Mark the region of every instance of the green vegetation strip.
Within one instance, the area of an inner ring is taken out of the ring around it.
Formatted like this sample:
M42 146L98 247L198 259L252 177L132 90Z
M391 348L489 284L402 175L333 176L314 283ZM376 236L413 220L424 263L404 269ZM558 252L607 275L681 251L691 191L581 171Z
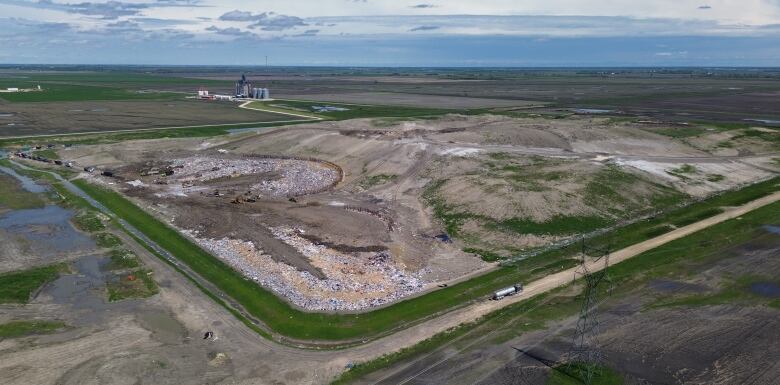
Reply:
M271 329L284 336L301 339L342 340L369 337L407 326L417 321L466 304L472 300L486 297L497 288L520 282L526 282L558 270L554 267L538 270L538 268L558 261L563 262L570 259L579 250L577 245L553 251L519 262L516 268L502 268L461 283L366 313L358 314L328 314L303 312L293 308L286 302L246 278L218 259L202 249L174 230L147 213L119 194L78 179L74 183L121 218L146 234L150 239L235 300L250 314L263 322ZM669 215L666 220L673 220L682 215L694 215L713 207L739 205L768 194L779 189L780 178L737 190L685 208ZM649 238L642 232L667 222L661 219L636 223L615 232L613 248L622 248ZM603 236L593 242L609 243L611 237Z
M60 321L43 321L37 320L35 321L14 321L2 324L0 324L0 338L11 338L37 334L43 334L50 333L65 327L64 323Z
M64 264L56 264L37 268L0 274L0 303L27 303L30 299L31 295L43 285L54 280L63 272L67 272L67 266Z
M366 176L359 182L359 186L364 189L367 189L375 186L382 185L389 182L396 180L398 176L393 174L375 174L377 175Z

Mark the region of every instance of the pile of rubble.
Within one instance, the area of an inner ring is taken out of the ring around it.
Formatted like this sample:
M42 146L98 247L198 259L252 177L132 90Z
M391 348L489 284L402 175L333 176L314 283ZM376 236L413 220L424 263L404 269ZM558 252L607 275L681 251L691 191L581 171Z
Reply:
M199 182L204 182L217 179L246 175L267 174L274 174L271 178L262 180L248 187L261 195L277 197L290 197L320 192L339 182L340 172L326 164L308 160L292 159L257 158L237 159L226 159L206 157L189 157L172 161L171 168L176 169L175 178L186 187L190 187Z
M421 277L422 272L410 274L397 267L388 253L363 253L347 254L311 242L300 236L301 230L285 227L270 229L276 237L295 248L310 260L311 264L321 270L326 278L320 279L305 271L300 271L289 265L274 260L253 242L226 238L220 239L211 239L199 238L194 231L185 231L202 246L246 276L300 307L308 310L347 311L364 309L377 306L398 300L423 289L424 283Z

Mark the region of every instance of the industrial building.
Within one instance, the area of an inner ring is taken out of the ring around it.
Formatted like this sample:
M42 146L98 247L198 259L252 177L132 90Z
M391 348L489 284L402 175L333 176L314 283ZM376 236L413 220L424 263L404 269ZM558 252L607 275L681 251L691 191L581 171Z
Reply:
M266 88L259 88L253 87L252 83L247 80L245 75L242 73L241 79L235 83L235 97L238 98L261 99L270 99L270 91Z
M40 85L35 86L37 87L31 88L30 88L8 87L4 89L0 89L0 92L5 93L31 92L42 91L44 91L43 90Z
M198 91L198 99L215 100L226 100L249 99L270 100L270 92L268 88L263 88L253 87L252 83L247 80L245 75L242 75L240 80L235 83L235 88L234 95L230 95L210 94L208 90L202 87Z

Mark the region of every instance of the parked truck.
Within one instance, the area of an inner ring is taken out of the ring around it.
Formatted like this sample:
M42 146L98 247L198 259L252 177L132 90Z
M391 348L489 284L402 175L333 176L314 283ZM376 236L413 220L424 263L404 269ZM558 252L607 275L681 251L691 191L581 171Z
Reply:
M491 298L493 300L499 300L507 296L511 296L523 292L523 284L517 284L510 287L505 288L494 292Z

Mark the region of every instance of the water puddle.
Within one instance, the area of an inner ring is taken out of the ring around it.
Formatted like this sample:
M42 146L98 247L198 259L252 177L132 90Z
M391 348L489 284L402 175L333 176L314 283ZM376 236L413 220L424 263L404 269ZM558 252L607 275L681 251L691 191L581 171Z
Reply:
M154 338L165 344L179 344L189 334L182 324L169 314L165 312L153 311L144 311L137 315L136 319L138 320L142 327L153 332Z
M611 113L615 110L603 109L579 108L581 109L576 109L572 110L576 113L581 114L606 114Z
M75 261L72 266L76 273L62 276L46 287L44 293L50 295L54 303L63 304L71 304L77 307L93 308L102 305L105 296L88 295L89 292L101 291L105 286L103 274L100 267L106 263L96 256L85 256Z
M764 119L743 119L746 121L762 123L768 125L780 125L780 120Z
M254 132L258 133L272 128L274 127L253 127L255 128L249 127L251 128L246 128L228 129L227 131L229 135L234 135L249 132Z
M19 174L14 170L6 167L0 166L0 171L9 175L20 181L23 189L29 192L36 193L44 193L47 189L46 187L38 184L32 179L26 176Z
M0 216L0 229L11 234L22 237L28 241L32 254L60 254L94 249L96 245L92 239L74 229L69 221L72 216L73 212L54 205L50 205L39 209L14 210Z
M703 292L709 290L706 286L676 281L659 279L656 279L649 282L648 286L654 290L661 292L669 293L678 292Z
M750 290L751 292L760 296L771 298L780 298L780 287L777 283L769 282L757 282L750 285Z
M75 273L63 275L51 283L45 286L40 295L49 297L53 303L69 306L71 315L76 316L72 322L79 324L93 324L103 322L106 318L123 311L136 309L140 305L140 300L126 300L115 302L108 302L105 282L111 273L103 270L109 260L103 256L95 255L89 255L80 258L71 264L71 268Z
M774 234L779 234L780 236L780 226L768 225L766 225L762 227L767 231Z

